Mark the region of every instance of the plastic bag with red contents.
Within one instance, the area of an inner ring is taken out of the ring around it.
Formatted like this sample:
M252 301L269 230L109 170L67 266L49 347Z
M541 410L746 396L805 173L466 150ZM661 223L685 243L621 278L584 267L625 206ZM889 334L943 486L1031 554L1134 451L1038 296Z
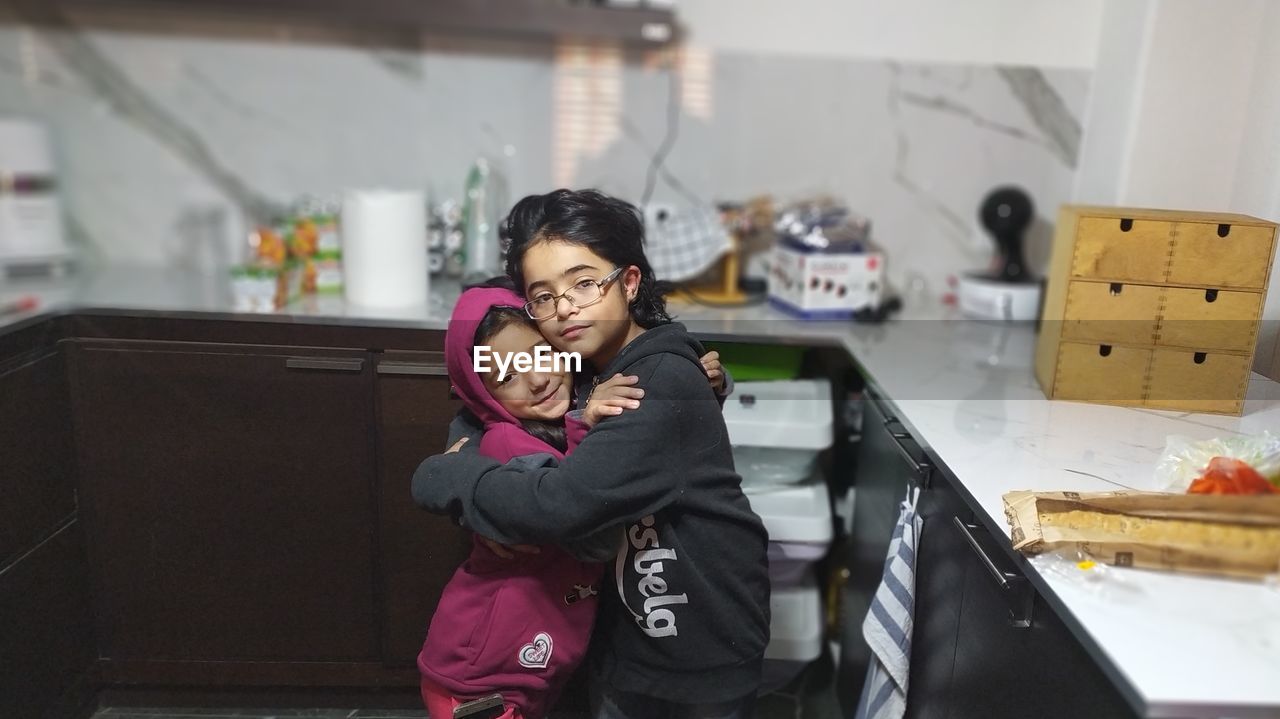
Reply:
M1164 454L1157 464L1155 472L1157 485L1171 492L1187 492L1196 487L1195 493L1222 494L1261 493L1280 490L1280 438L1267 432L1257 435L1198 440L1176 435L1168 437Z

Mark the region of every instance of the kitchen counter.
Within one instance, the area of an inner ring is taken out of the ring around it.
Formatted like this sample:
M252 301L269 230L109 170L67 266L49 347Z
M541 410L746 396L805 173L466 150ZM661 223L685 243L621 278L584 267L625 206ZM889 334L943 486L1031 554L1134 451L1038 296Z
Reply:
M798 321L765 306L731 309L679 304L672 311L702 338L842 347L896 408L899 417L979 513L990 531L1008 534L1001 497L1007 490L1109 491L1124 488L1154 490L1153 468L1170 434L1200 439L1280 429L1280 384L1254 374L1242 418L1047 401L1032 375L1034 331L1030 325L994 324L961 320L942 312L909 312L885 325ZM1112 579L1101 588L1036 570L1033 563L1022 563L1028 576L1103 668L1148 715L1163 717L1280 717L1280 589L1268 585L1130 570L1108 571ZM235 315L224 280L139 269L114 268L85 278L0 284L0 304L19 295L34 294L42 304L33 312L0 318L0 333L39 322L49 315L69 312L186 314L263 321L443 329L459 287L438 282L427 305L393 312L350 307L339 297L311 298L276 314Z

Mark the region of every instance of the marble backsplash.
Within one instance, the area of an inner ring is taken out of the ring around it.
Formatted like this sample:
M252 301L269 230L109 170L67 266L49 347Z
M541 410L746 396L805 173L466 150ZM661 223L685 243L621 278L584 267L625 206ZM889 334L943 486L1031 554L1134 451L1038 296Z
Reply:
M994 246L976 225L977 204L993 186L1012 182L1031 192L1042 220L1031 237L1030 260L1043 266L1056 205L1069 200L1091 74L1083 70L921 64L717 53L688 48L681 54L629 51L606 45L440 38L408 30L371 30L175 13L65 11L39 0L0 0L0 114L34 118L50 126L59 159L59 178L72 238L88 262L199 265L235 259L237 239L252 219L270 215L303 194L334 195L351 186L425 187L435 198L459 197L468 165L482 155L495 162L512 198L561 186L593 186L638 202L649 182L655 153L674 118L678 135L663 161L652 168L652 201L676 208L769 193L784 200L824 192L872 218L876 240L888 250L890 279L942 292L947 275L987 265Z

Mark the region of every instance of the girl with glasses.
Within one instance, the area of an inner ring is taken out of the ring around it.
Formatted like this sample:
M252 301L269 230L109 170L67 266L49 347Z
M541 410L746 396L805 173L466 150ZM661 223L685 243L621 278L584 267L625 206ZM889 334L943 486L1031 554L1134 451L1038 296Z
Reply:
M635 207L597 192L562 190L521 200L508 216L508 273L525 299L525 311L555 350L579 353L590 370L576 382L575 411L603 417L592 429L573 421L565 426L576 450L556 465L536 468L502 463L473 451L452 452L425 460L412 480L415 499L430 510L455 512L475 531L507 544L578 541L621 524L625 533L604 592L589 655L593 715L599 719L747 717L752 713L769 626L766 532L741 491L720 406L700 363L701 345L669 317L643 250L643 229ZM639 407L602 412L603 394L630 385L645 391Z

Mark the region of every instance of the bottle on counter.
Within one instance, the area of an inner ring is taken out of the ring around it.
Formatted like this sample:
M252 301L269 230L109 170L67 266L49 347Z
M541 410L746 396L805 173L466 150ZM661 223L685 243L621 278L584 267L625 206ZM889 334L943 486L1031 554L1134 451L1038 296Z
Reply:
M473 165L468 175L464 190L463 224L462 272L464 283L476 282L485 280L501 273L501 250L498 234L498 216L496 184L497 178L488 160L480 157Z

